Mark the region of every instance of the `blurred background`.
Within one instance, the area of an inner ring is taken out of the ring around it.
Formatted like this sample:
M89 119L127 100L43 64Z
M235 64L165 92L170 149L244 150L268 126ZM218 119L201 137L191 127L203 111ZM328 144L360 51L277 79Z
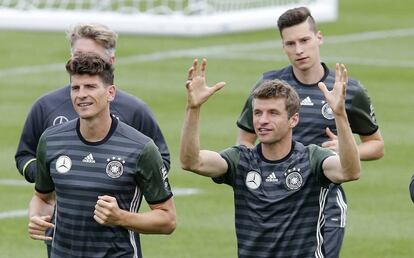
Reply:
M203 22L186 30L192 35L170 31L164 36L145 31L133 34L118 27L115 22L111 27L120 33L118 42L115 81L118 87L141 98L149 105L158 121L169 146L172 159L170 179L174 192L178 215L178 228L171 236L141 235L143 253L146 258L166 257L179 258L236 257L236 239L234 229L233 193L230 187L214 184L211 180L180 170L178 157L180 134L186 101L185 83L187 70L195 57L206 57L208 61L207 80L209 84L224 80L228 84L203 107L202 117L201 144L204 149L220 150L235 144L238 130L235 123L252 86L263 72L284 67L289 63L282 50L276 23L279 8L274 10L275 14L269 26L259 21L255 26L245 25L249 31L241 32L242 26L234 26L236 30L229 34L231 26L216 25L219 16L209 16L218 31L203 35ZM349 207L346 234L341 257L381 258L414 257L414 206L409 197L408 187L414 170L413 93L411 88L414 81L414 15L414 2L399 0L338 0L334 1L336 8L327 10L335 15L326 19L320 18L319 27L325 38L321 50L322 60L332 68L336 62L344 62L349 69L350 76L359 79L369 92L385 142L386 155L379 161L363 162L363 175L359 181L345 184ZM32 185L26 183L15 167L14 156L24 121L34 101L47 92L66 85L69 81L63 65L69 57L69 46L63 30L53 27L49 32L42 28L23 29L9 24L19 22L1 8L32 1L0 1L0 41L0 147L0 257L46 257L45 244L27 237L27 208L34 191ZM192 15L202 13L199 9L203 1L191 9L185 9L186 1L181 1L184 13L175 15ZM271 5L251 7L263 10L263 18ZM168 9L156 8L155 14L172 12ZM129 27L146 27L143 20ZM169 22L158 26L179 26ZM322 6L326 8L327 0L322 0ZM255 18L259 19L260 13L257 9ZM316 1L302 1L311 5ZM153 1L159 6L163 1ZM204 8L208 14L212 10Z

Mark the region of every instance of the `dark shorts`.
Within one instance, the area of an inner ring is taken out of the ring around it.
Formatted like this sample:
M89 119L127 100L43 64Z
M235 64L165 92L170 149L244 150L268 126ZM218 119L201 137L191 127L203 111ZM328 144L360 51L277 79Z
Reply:
M339 255L342 244L344 237L345 232L345 228L337 227L325 227L324 230L324 246L325 250L326 258L339 258Z

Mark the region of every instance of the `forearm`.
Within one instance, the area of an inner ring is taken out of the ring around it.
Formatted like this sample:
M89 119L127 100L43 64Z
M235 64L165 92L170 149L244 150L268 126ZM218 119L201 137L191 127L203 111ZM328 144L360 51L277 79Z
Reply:
M31 200L29 206L29 218L35 216L52 216L54 209L55 201L54 194L43 195L48 197L47 199L43 198L40 198L38 194L36 193Z
M199 160L200 147L199 136L199 124L200 108L191 108L187 107L181 136L180 158L182 169L194 171L198 169L200 161Z
M382 158L384 155L384 142L380 132L379 129L374 134L366 136L364 135L360 135L360 138L361 142L358 146L360 158L362 160L374 160Z
M358 179L360 175L360 160L358 147L355 140L350 127L349 126L347 116L345 112L339 114L335 114L335 120L337 129L338 137L338 152L342 169L342 173L343 181L349 181Z
M168 205L161 208L160 207L156 208L153 207L151 211L140 213L134 213L124 210L120 210L120 215L119 220L117 224L128 229L139 233L146 234L171 234L175 230L176 224L176 217L175 206L173 206L172 198L167 201Z

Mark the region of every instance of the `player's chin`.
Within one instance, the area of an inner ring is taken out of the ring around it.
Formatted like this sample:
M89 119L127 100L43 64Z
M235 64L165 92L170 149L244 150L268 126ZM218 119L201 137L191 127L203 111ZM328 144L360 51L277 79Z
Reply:
M78 114L81 119L90 119L94 116L88 113L83 113L82 112L78 113Z

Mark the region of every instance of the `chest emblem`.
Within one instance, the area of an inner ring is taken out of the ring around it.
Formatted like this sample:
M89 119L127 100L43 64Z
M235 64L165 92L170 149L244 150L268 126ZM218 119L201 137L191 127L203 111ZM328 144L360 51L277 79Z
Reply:
M57 172L61 173L62 174L66 173L71 170L72 163L71 159L67 156L63 155L64 156L61 156L57 159L55 167L56 167Z
M267 182L276 183L280 182L279 181L274 172L273 172L264 180Z
M302 105L300 106L313 106L314 104L309 96L306 97L306 98L302 100L300 104Z
M53 121L53 125L62 124L69 121L69 120L67 117L63 116L57 116Z
M249 171L246 177L245 183L247 187L253 190L257 189L261 184L262 180L262 179L259 173L255 171Z
M301 174L300 173L300 169L294 168L290 168L292 169L289 169L284 173L285 177L285 185L287 189L292 190L296 190L300 188L303 184L303 178Z
M125 162L125 160L123 160L119 157L113 157L107 159L106 172L108 176L115 179L121 177L123 173L124 169L123 170L123 165Z
M325 103L322 107L321 112L324 117L329 120L335 119L334 118L333 112L332 110L328 103Z

